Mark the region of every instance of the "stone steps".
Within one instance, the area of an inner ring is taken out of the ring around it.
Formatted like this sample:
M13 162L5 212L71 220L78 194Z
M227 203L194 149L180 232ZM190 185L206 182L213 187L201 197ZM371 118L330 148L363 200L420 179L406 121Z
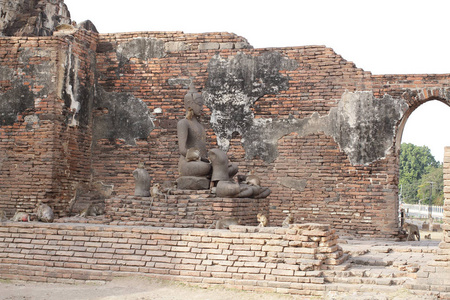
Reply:
M344 283L329 283L325 285L325 291L327 292L332 291L349 293L356 292L372 292L385 293L387 294L391 293L395 293L399 288L398 286L394 286L374 284L366 284Z
M355 300L359 299L363 300L372 299L411 299L430 300L434 300L439 297L445 298L446 294L432 291L410 291L407 287L393 286L387 286L372 284L362 284L330 283L326 285L323 299L337 300L338 299L351 299Z

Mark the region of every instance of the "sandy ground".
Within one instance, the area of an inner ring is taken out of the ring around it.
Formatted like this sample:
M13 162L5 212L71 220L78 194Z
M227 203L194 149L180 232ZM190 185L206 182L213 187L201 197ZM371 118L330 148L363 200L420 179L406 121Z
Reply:
M117 278L110 282L104 283L78 284L56 284L15 281L0 281L0 300L73 300L77 299L126 300L145 300L149 299L174 300L208 299L215 300L235 299L252 300L299 299L292 296L272 293L260 293L240 291L218 287L214 287L206 289L200 287L190 286L181 283L164 281L138 277Z
M207 289L183 284L138 277L117 278L110 282L101 284L100 283L82 284L59 284L13 281L0 281L0 300L77 300L81 299L92 300L206 300L276 300L299 299L322 299L318 297L304 297L272 293L267 293L240 291L218 287L211 287ZM398 300L430 300L435 298L414 296L408 291L400 287L397 291L389 294L370 292L361 293L357 292L341 293L330 292L323 298L329 300L359 299L370 300L385 300L389 299Z

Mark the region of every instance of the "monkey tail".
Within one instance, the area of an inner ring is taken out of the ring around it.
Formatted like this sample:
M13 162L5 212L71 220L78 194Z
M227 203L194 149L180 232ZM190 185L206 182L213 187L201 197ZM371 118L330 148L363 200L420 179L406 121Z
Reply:
M217 219L216 221L211 222L213 223L207 228L210 229L214 226L215 226L216 222L217 224Z

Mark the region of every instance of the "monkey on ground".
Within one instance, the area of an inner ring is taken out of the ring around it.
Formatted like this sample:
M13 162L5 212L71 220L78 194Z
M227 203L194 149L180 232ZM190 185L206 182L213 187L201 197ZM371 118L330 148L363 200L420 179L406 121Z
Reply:
M268 223L268 220L266 216L261 213L258 213L257 216L257 221L259 222L258 227L266 227Z
M226 217L228 218L223 218L217 221L216 222L216 229L229 229L229 226L232 225L239 225L241 220L235 217Z
M8 220L5 212L6 211L0 210L0 222L6 221Z
M100 206L92 204L89 204L84 210L80 212L79 216L85 218L89 216L96 216L104 214L104 212L102 208Z
M166 195L170 195L173 191L177 189L177 185L176 181L165 181L161 184L160 188L161 192L165 193Z
M403 229L407 232L408 236L407 237L407 241L414 241L416 237L419 242L420 240L420 235L419 230L417 225L405 222L403 225Z
M152 198L150 205L150 207L151 207L155 198L158 198L159 200L159 196L164 196L165 200L167 200L167 194L165 194L160 191L161 185L159 183L155 183L150 189L150 194Z
M425 237L423 238L427 239L431 239L431 234L428 234L423 236Z
M158 197L159 199L159 196L164 196L166 200L167 198L167 194L162 193L160 189L161 189L161 185L158 183L154 183L150 190L150 194L152 198Z
M52 209L48 205L43 203L39 201L36 212L36 216L38 221L46 222L49 223L53 222L54 218L54 214Z
M30 215L28 213L24 212L16 212L12 219L11 220L15 222L30 222Z
M291 216L290 212L284 220L282 224L282 227L288 228L290 224L293 224L294 220L292 214Z

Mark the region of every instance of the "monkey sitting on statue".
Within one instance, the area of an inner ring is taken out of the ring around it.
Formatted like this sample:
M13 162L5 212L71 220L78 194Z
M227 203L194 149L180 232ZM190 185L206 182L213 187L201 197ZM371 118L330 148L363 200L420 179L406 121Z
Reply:
M188 162L191 161L199 161L201 158L200 150L197 148L194 147L192 148L187 149L186 155L186 159Z
M259 176L255 175L253 170L249 172L249 173L245 178L245 182L243 182L253 186L261 186L261 180Z
M420 235L419 230L417 225L405 222L402 227L407 233L407 241L415 241L415 239L416 237L419 242L420 240Z
M264 215L262 213L258 213L257 216L257 221L259 222L258 227L266 227L268 223L268 218Z

